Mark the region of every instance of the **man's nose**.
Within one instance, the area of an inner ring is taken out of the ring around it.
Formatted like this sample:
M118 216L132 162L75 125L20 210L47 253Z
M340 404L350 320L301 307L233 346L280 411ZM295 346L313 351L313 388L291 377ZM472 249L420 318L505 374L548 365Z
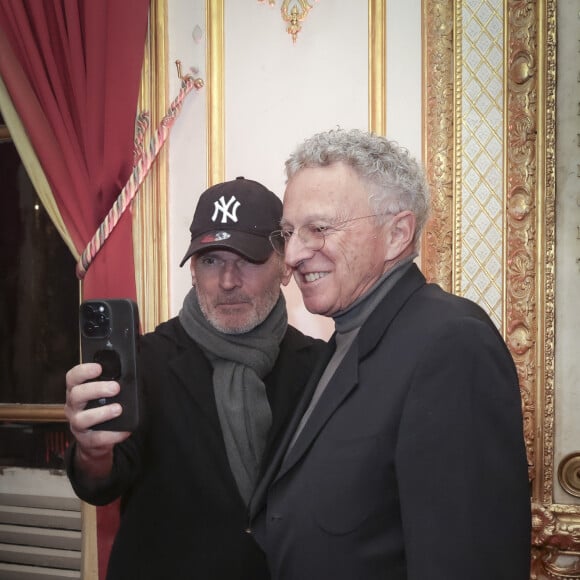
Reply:
M220 278L220 285L225 289L231 289L242 285L242 281L240 273L238 266L234 263L226 263L222 271Z
M286 264L291 268L295 268L303 261L313 256L314 251L308 248L299 235L295 234L290 237L286 243L284 259Z

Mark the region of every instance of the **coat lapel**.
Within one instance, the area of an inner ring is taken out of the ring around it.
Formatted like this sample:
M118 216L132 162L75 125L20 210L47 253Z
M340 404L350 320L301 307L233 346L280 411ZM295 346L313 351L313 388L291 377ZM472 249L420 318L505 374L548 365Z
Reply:
M272 412L272 422L262 464L267 466L273 452L278 446L284 431L287 427L295 409L303 394L305 387L311 378L313 366L318 362L319 356L326 348L326 344L321 341L305 347L303 338L295 329L289 327L286 335L281 344L280 352L272 372L264 379Z
M334 346L317 368L280 444L273 458L257 488L250 505L250 517L254 518L263 507L268 486L274 481L284 476L300 459L304 455L315 440L320 431L349 394L358 386L358 365L375 347L380 339L387 331L393 319L413 294L425 284L425 279L414 263L380 304L362 327L357 337L334 374L292 449L287 454L287 449L301 418L308 406L319 379L334 350Z
M277 477L282 477L287 471L291 469L310 446L326 423L347 397L358 385L359 364L374 349L381 338L387 331L392 321L414 292L425 284L425 279L414 263L409 270L392 289L387 296L378 306L362 327L359 333L330 380L325 390L295 443L283 461Z
M183 351L169 362L170 367L178 379L180 384L185 391L193 398L195 402L214 429L221 434L221 430L213 389L212 369L209 362L196 344L192 340L191 347Z
M271 441L272 447L269 454L267 453L261 478L258 483L249 507L250 519L257 513L263 504L268 486L276 475L291 440L301 418L308 406L319 379L331 356L334 351L334 341L332 337L326 348L322 350L300 398L295 407L289 409L290 417L286 422L285 430L279 432Z
M356 338L354 342L334 374L296 441L283 460L277 478L282 477L287 471L291 469L307 450L326 423L343 401L358 384L358 349Z

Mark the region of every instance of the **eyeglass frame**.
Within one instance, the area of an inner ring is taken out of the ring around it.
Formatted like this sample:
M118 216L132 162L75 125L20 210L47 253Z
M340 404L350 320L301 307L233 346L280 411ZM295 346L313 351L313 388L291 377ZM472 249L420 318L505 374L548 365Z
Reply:
M327 225L319 225L314 223L306 224L292 231L284 230L276 230L270 233L268 238L272 247L277 254L284 256L287 245L292 236L296 233L304 246L312 251L319 251L323 249L328 235L343 225L353 221L390 215L395 215L391 212L374 214L352 218L331 224ZM320 247L312 247L304 237L299 232L305 228L312 228L308 230L312 240L322 240ZM283 240L283 244L281 248L274 240Z

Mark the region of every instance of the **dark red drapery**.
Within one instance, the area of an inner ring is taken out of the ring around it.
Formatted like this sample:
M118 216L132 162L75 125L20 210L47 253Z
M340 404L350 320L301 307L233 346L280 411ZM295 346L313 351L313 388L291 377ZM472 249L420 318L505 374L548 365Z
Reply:
M134 127L150 0L63 0L0 0L0 72L50 184L58 207L75 246L80 254L96 230L129 177L132 168ZM85 298L112 296L136 297L130 215L127 213L94 261L85 279L83 293Z
M0 73L50 185L67 230L80 255L126 182L132 170L134 130L150 0L0 0ZM133 253L131 214L126 212L89 269L83 284L83 298L123 296L136 299ZM104 578L110 545L117 525L117 505L98 509L99 575Z

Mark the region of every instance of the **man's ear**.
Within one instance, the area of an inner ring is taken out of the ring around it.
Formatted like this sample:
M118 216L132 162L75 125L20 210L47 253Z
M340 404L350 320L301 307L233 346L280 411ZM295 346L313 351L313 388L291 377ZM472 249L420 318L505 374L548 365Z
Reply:
M414 214L410 210L405 210L393 216L391 223L388 227L386 245L386 261L393 260L398 258L412 246L416 227L416 219Z
M195 286L196 282L196 278L195 274L194 263L195 256L192 256L190 259L190 269L192 284L192 286Z
M291 268L287 265L283 259L281 261L281 284L286 287L289 283L291 279L292 275L292 268Z

